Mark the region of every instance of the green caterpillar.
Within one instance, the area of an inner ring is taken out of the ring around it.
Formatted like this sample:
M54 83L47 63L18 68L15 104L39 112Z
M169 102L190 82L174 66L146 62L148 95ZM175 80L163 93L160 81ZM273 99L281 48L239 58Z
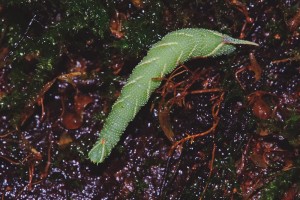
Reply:
M195 29L189 28L172 32L163 37L162 40L153 45L148 52L146 57L136 66L128 80L126 85L123 88L119 97L112 107L111 111L105 122L104 126L96 143L89 153L89 159L95 163L101 163L111 152L120 139L121 135L125 130L129 123L135 116L143 105L145 105L153 91L159 87L161 82L159 78L162 78L173 70L179 64L196 57L213 57L232 53L235 49L234 45L238 44L249 45L254 45L258 46L256 43L233 38L215 31L204 29Z

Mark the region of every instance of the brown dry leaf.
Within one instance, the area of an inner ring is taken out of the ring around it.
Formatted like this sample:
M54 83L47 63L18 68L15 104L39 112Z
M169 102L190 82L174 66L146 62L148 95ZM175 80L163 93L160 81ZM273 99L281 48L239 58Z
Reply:
M290 19L288 23L288 28L291 30L289 31L293 31L297 30L297 29L300 25L300 8L299 8L296 14Z
M135 7L139 9L142 8L143 8L144 4L142 0L131 0L131 2Z
M81 127L83 122L82 116L78 113L73 111L68 111L64 112L64 113L62 117L62 123L65 128L72 130L77 129Z
M282 199L283 200L292 200L296 199L297 194L299 194L300 193L300 189L298 185L298 188L297 185L292 185L285 193Z
M173 143L175 141L174 137L174 133L171 126L170 119L170 114L169 116L170 110L167 108L165 107L160 109L158 114L159 120L160 125L166 137Z
M253 113L257 118L265 120L270 118L272 113L272 111L269 105L263 100L261 99L263 98L258 98L253 104L252 109Z
M73 140L69 133L65 132L63 133L62 133L60 137L58 142L56 143L58 144L60 148L64 148L69 145L69 144L73 142Z
M69 61L69 71L72 73L70 74L75 73L80 73L84 74L87 70L88 66L87 67L88 61L83 58L81 58L74 60L75 59L71 59L70 63Z
M248 66L248 70L249 70L253 72L254 72L255 76L253 77L255 77L255 81L257 81L261 78L262 70L255 57L253 53L250 53L249 56L250 61L251 65Z
M267 168L268 166L268 165L262 155L256 154L252 154L250 157L250 158L255 165L262 168Z
M287 171L293 168L294 166L294 164L292 160L286 160L285 163L285 165L282 170L285 171Z
M270 134L269 130L266 128L262 129L260 129L259 134L261 136L266 136Z
M88 95L83 94L79 92L78 92L74 98L75 109L77 113L81 115L83 111L87 105L93 102L93 98Z
M111 18L110 23L110 30L113 36L114 36L119 39L124 37L123 27L122 23L127 20L127 16L124 14L117 11L116 11L115 15Z
M92 102L93 100L93 98L87 95L77 92L77 93L74 97L74 106L75 106L74 110L65 110L67 111L63 112L62 119L62 123L65 128L72 130L77 129L81 127L83 123L83 112L86 106Z
M36 148L32 147L31 148L30 150L31 152L34 156L35 160L42 160L42 156L40 152L39 151L38 152Z
M258 118L265 120L270 118L272 114L272 110L270 106L266 102L263 98L264 95L269 93L262 91L258 91L254 92L249 95L248 94L248 99L249 103L252 107L252 111L254 115Z
M25 55L24 59L25 57L25 61L26 60L29 62L34 60L38 58L40 53L38 52L32 52L30 53Z

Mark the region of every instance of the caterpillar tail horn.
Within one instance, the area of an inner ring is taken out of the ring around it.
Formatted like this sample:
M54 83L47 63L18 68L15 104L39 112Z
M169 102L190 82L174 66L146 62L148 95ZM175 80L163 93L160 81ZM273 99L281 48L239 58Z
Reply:
M259 46L259 44L257 44L257 43L245 40L236 39L228 36L227 36L223 38L223 42L227 44L243 45L248 45Z

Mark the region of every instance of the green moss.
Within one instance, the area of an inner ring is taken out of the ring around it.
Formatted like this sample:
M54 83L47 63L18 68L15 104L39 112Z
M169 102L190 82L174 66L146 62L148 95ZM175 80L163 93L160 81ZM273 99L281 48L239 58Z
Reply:
M299 184L299 169L290 169L292 170L285 171L278 175L275 175L275 178L262 189L262 193L261 198L262 200L266 200L281 199L280 197L283 197L284 192L286 192L287 191L289 187L291 187L293 183L295 183Z
M288 140L292 146L299 147L300 145L300 132L299 134L300 126L300 115L293 111L289 119L287 120L286 121L284 127L283 136L288 139Z
M102 37L104 36L104 32L108 29L108 24L109 20L107 12L104 7L100 1L93 0L81 1L71 0L73 1L66 1L62 2L62 6L66 9L65 14L66 18L58 25L61 31L70 33L71 34L75 34L79 31L86 28L91 30L95 36Z
M77 42L81 40L74 40L80 32L88 30L92 35L91 37L102 39L108 30L109 20L108 11L101 2L95 0L79 1L50 1L46 2L36 1L17 1L13 0L7 2L4 6L4 14L2 18L3 22L2 28L6 28L5 36L1 42L10 49L10 54L6 59L6 67L11 66L9 70L8 79L12 87L10 92L3 98L0 101L1 110L10 111L13 124L18 124L19 115L23 110L26 105L33 101L46 83L63 73L67 73L67 68L66 63L57 64L63 55L74 49L70 49L74 43L80 43L80 45L75 46L80 49L85 47L86 43ZM30 58L24 58L29 55Z
M136 57L141 57L148 48L153 44L158 41L159 37L163 34L161 29L164 27L163 22L163 6L160 0L145 2L144 7L145 7L142 13L139 9L132 14L132 18L124 23L125 39L114 42L114 47L121 49L122 53Z

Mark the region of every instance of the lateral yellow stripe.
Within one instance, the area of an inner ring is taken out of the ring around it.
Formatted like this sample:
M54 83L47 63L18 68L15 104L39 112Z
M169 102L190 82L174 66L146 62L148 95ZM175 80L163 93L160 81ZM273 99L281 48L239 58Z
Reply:
M214 48L212 52L208 54L203 56L204 57L208 57L212 55L221 48L224 44L225 43L220 43L215 49Z
M153 49L161 47L170 46L174 45L178 45L178 43L176 42L168 42L170 43L165 43L153 46L151 49Z

